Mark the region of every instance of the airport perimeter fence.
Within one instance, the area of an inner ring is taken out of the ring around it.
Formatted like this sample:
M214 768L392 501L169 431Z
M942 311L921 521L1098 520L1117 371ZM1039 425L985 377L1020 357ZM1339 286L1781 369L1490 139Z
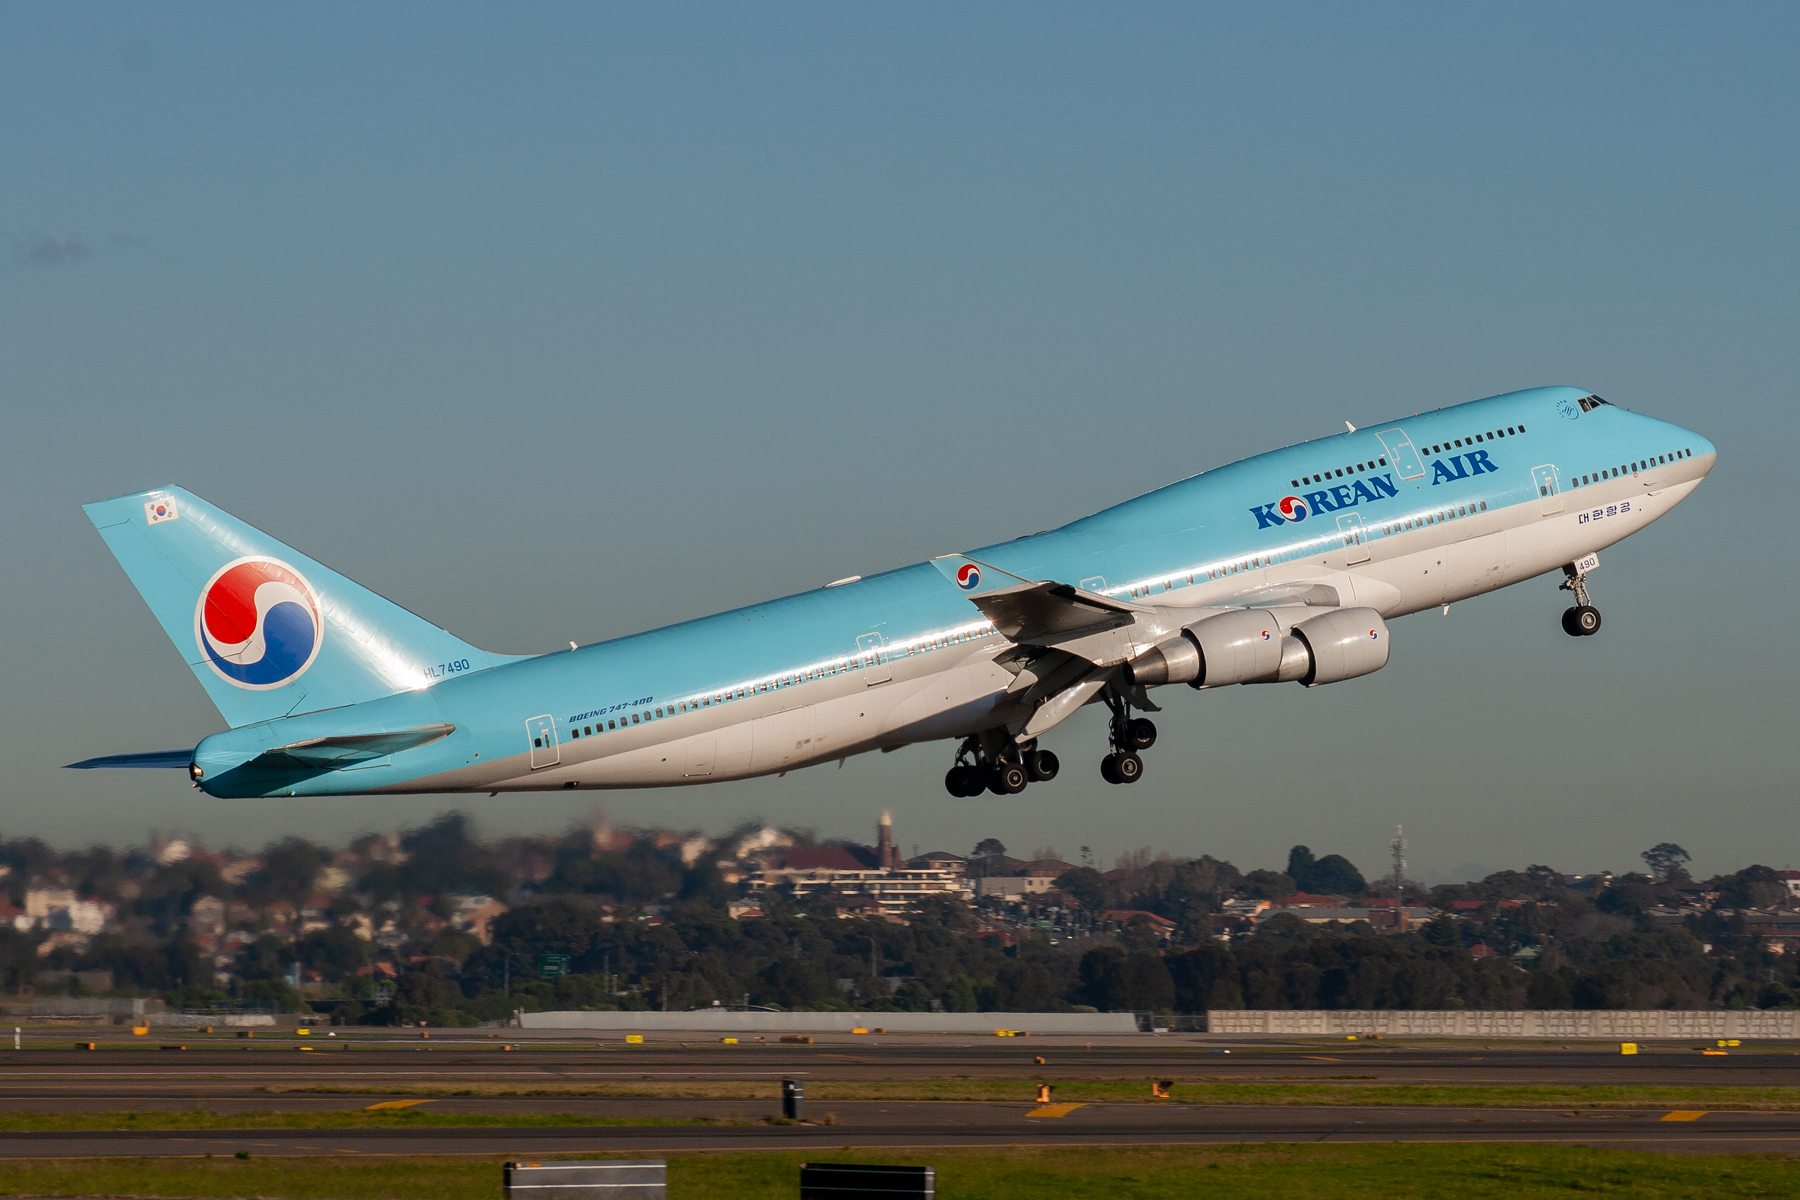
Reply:
M1214 1035L1442 1037L1644 1041L1658 1039L1800 1039L1800 1010L1233 1010L1210 1010L1205 1016L1205 1031Z

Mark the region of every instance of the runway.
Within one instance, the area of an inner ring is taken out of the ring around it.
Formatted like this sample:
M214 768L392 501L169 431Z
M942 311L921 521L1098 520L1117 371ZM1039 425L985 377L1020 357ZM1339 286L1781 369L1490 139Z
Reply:
M47 1099L240 1097L294 1086L475 1086L499 1088L705 1081L773 1082L790 1075L821 1082L1172 1078L1226 1083L1359 1081L1374 1084L1523 1086L1527 1085L1800 1086L1800 1046L1749 1046L1704 1056L1699 1043L1647 1044L1638 1055L1622 1056L1615 1044L1510 1047L1503 1044L1257 1043L1212 1041L1199 1034L1125 1039L820 1038L812 1045L664 1041L641 1044L531 1037L509 1030L505 1038L438 1033L433 1039L404 1038L395 1031L356 1032L333 1038L281 1036L239 1042L227 1036L160 1032L127 1049L73 1050L77 1037L36 1035L23 1051L0 1051L0 1111ZM85 1035L117 1043L116 1030ZM186 1045L183 1051L158 1052L158 1045Z
M635 1045L593 1040L433 1030L430 1039L395 1030L342 1031L339 1037L188 1035L160 1031L125 1048L75 1051L71 1035L34 1033L23 1051L0 1051L0 1113L147 1112L203 1108L220 1115L274 1112L347 1113L409 1095L434 1124L417 1128L186 1131L118 1130L0 1133L0 1157L469 1154L498 1157L694 1151L1009 1145L1189 1145L1283 1141L1511 1141L1622 1146L1683 1152L1800 1153L1800 1113L1634 1109L1135 1103L1035 1104L1037 1081L1126 1080L1134 1087L1160 1077L1187 1083L1390 1085L1800 1087L1800 1046L1756 1046L1703 1055L1699 1043L1661 1044L1624 1057L1615 1046L1218 1041L1196 1034L1088 1041L1080 1038L825 1037L810 1045L673 1040ZM820 1096L834 1085L927 1081L979 1087L981 1099L838 1100ZM444 1126L458 1114L707 1122L664 1125ZM780 1079L792 1076L809 1084L808 1115L820 1124L773 1125ZM96 1030L89 1037L120 1043L116 1030Z

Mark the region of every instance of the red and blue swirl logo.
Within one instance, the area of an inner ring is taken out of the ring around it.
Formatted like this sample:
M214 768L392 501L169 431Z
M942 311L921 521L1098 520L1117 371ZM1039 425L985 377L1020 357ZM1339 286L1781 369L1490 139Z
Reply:
M1309 514L1309 509L1306 503L1301 497L1290 495L1280 500L1277 505L1277 511L1284 520L1295 522L1303 521Z
M322 609L314 589L294 568L275 559L256 556L237 559L217 572L201 591L195 614L196 641L207 662L220 677L242 689L265 690L284 686L305 672L316 657L323 642Z
M981 577L979 568L973 563L964 563L956 572L955 580L959 588L966 591L971 591L979 586Z

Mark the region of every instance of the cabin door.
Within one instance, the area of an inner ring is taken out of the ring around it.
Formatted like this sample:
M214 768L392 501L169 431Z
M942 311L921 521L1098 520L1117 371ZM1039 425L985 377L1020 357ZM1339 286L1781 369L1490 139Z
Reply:
M1360 515L1352 513L1338 516L1337 523L1345 551L1345 565L1353 565L1368 561L1371 555L1366 543L1364 527Z
M1563 502L1559 491L1557 469L1552 465L1542 465L1532 468L1533 480L1541 500L1541 512L1546 515L1563 512Z
M530 751L530 765L533 770L555 765L560 762L560 750L557 739L554 717L547 714L529 719L526 723L526 730Z

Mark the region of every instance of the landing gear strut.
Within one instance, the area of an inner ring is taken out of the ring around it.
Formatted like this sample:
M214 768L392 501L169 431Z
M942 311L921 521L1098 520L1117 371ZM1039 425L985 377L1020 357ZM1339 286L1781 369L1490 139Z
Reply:
M1558 589L1571 592L1577 603L1562 614L1562 626L1566 633L1573 637L1587 636L1597 633L1601 625L1601 614L1591 603L1585 583L1585 573L1577 571L1573 565L1565 565L1563 569L1566 577Z
M1109 687L1104 698L1112 713L1109 729L1110 753L1101 760L1101 776L1110 784L1127 784L1136 782L1143 775L1143 762L1137 752L1148 748L1155 743L1157 735L1155 724L1146 717L1131 718L1128 702Z
M1000 736L986 740L979 736L970 736L958 748L955 765L946 773L945 786L950 795L960 798L972 798L987 790L999 795L1015 795L1024 791L1030 782L1046 782L1056 777L1061 764L1054 753L1036 749L1035 742L1021 748Z

